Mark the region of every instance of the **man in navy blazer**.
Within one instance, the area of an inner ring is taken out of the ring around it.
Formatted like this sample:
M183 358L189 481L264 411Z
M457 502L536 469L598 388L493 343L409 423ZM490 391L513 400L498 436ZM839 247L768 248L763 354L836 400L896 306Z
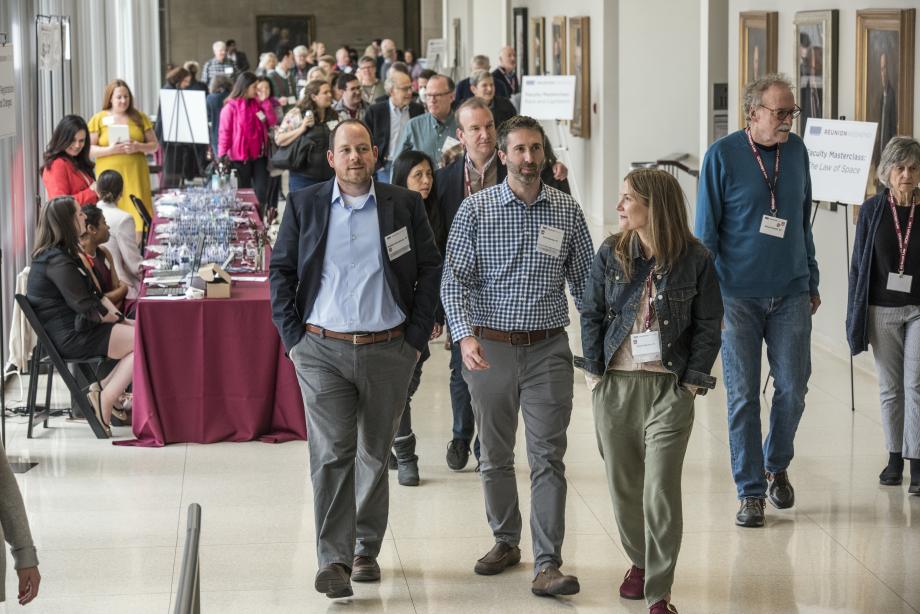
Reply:
M361 121L349 119L339 123L332 133L327 158L337 177L291 194L270 262L272 316L297 373L306 409L318 560L315 589L331 598L352 596L351 581L373 582L381 579L377 559L387 525L388 509L387 459L405 403L411 376L434 328L442 262L419 194L372 180L378 149L372 145L370 129Z
M395 123L404 129L409 119L423 114L425 110L422 105L412 100L411 78L403 73L396 72L384 81L384 88L388 95L387 99L368 107L364 119L371 131L373 144L379 151L375 170L378 171L375 179L389 183L390 172L393 162L400 152L403 139L403 129L397 134L393 134L392 127Z

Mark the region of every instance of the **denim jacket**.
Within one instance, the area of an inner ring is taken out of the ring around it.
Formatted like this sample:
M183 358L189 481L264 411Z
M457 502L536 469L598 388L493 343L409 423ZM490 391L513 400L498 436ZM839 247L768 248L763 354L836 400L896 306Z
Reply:
M716 379L709 374L721 345L722 298L712 258L705 246L695 241L689 245L687 252L670 271L655 275L655 312L659 322L663 367L677 376L678 382L699 387L701 395L715 386ZM633 264L632 277L628 280L614 254L619 234L606 239L595 256L585 292L581 321L584 358L576 358L576 365L595 375L602 375L620 346L630 333L639 311L644 282L655 261L643 257L637 236L630 247Z

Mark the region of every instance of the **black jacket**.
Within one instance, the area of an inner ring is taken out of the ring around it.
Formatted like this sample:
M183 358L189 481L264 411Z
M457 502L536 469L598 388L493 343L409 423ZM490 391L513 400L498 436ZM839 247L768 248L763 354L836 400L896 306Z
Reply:
M420 352L425 351L434 324L442 267L442 261L428 222L423 202L418 194L402 188L375 182L381 246L387 283L400 308L406 314L405 339ZM311 311L321 284L333 179L292 193L283 217L269 267L273 320L288 351L296 345L305 333L304 319ZM407 228L411 250L391 262L386 255L385 237L402 228Z
M389 99L369 106L363 119L370 129L373 143L378 149L377 169L381 168L387 161L390 136L390 122ZM424 107L416 102L409 102L409 113L410 119L424 113Z
M495 125L497 131L502 123L518 114L517 110L509 99L501 96L495 96L490 107Z
M460 205L465 198L465 187L464 170L465 156L462 156L447 166L436 171L435 176L434 187L444 226L448 233ZM494 163L497 167L497 183L503 182L507 174L507 169L496 156Z

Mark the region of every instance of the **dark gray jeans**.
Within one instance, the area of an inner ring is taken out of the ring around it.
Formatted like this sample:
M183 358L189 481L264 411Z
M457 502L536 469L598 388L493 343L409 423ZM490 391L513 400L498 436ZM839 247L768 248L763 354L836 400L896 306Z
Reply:
M547 564L562 565L561 550L565 529L565 504L567 488L563 458L567 445L566 432L572 411L573 389L573 360L567 337L564 333L529 346L515 346L505 343L479 339L490 368L484 371L470 371L464 367L463 374L471 393L473 410L481 445L481 474L487 517L496 540L515 545L519 544L522 527L514 469L514 448L520 407L525 429L527 454L531 472L531 526L536 572Z
M392 341L366 345L357 345L308 333L289 353L296 370L306 410L318 561L320 568L337 562L351 567L354 555L377 557L388 521L388 492L387 459L405 403L410 379L416 364L416 350L401 337Z

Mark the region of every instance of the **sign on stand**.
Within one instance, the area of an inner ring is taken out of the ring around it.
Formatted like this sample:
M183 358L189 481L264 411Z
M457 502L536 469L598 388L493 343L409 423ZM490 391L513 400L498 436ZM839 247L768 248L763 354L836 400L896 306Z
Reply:
M858 205L864 202L878 123L809 118L806 125L804 141L809 153L812 197L815 201L837 202Z
M16 136L17 132L16 107L16 86L13 65L13 45L8 45L0 46L0 138Z
M576 76L572 75L559 75L557 76L524 76L522 82L521 105L520 114L539 120L573 120Z

